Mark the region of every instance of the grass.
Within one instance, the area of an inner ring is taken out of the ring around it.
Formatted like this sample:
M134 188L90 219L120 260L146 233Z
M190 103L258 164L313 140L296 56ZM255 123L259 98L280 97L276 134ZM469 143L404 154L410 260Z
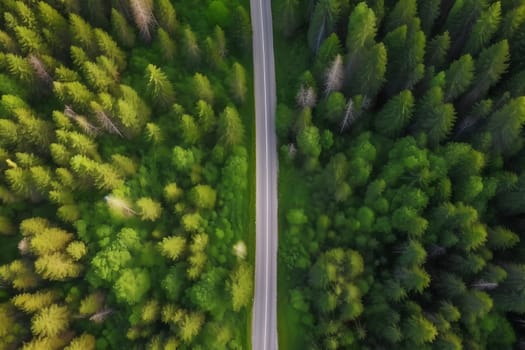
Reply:
M292 41L288 41L282 35L274 20L274 43L277 96L277 103L284 103L291 107L295 105L295 94L297 90L297 81L300 76L310 65L310 54L307 46L305 33L303 40L297 40L298 36ZM294 287L292 278L293 274L278 260L278 303L277 308L279 349L302 349L307 347L304 335L306 331L301 324L300 316L289 302L289 292ZM279 248L284 244L285 224L285 216L288 210L294 208L303 208L310 198L307 179L290 164L281 159L279 165L278 189L279 193ZM273 12L274 19L278 18L274 7Z
M305 343L303 335L306 330L302 327L299 315L288 300L289 292L293 287L292 273L283 264L278 263L278 323L279 345L280 349L299 349L306 348L307 344ZM279 181L278 185L279 191L279 245L283 244L284 226L286 213L290 209L303 207L310 197L308 185L301 173L290 164L281 161L279 172Z

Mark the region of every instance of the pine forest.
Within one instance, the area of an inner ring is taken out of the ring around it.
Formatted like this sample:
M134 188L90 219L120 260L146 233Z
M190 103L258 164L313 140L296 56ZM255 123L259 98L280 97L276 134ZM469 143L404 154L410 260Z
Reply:
M0 11L0 349L48 350L133 349L247 349L253 285L253 160L252 131L253 119L251 32L248 2L243 0L184 1L156 0L1 0Z
M273 2L278 107L275 125L280 139L279 229L279 342L282 349L374 349L498 350L525 349L525 155L523 128L525 121L525 0L368 0L282 0Z
M256 224L258 159L273 156L256 148L257 90L257 27L254 15L271 3L272 13L266 24L273 27L273 47L264 59L275 63L276 102L275 118L278 164L278 195L277 312L278 348L285 350L525 350L525 20L525 0L0 0L0 350L236 350L263 349L254 342L256 292L270 288L257 282L259 234Z

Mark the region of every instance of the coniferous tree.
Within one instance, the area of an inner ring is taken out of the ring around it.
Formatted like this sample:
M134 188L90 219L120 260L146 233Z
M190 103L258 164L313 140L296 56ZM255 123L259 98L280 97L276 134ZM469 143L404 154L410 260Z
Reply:
M150 64L146 69L146 77L148 84L147 86L150 97L154 99L155 103L161 107L167 107L173 102L175 94L171 83L168 79L164 72L159 68L155 66Z
M174 35L178 25L177 17L175 8L169 0L159 0L155 2L155 10L156 18L159 23L159 26L171 35Z
M68 328L70 321L70 316L67 307L56 304L53 304L42 309L32 317L31 324L31 329L34 335L45 337L53 337L57 336Z
M408 125L412 117L414 110L414 98L412 94L409 90L405 90L388 101L381 111L377 114L374 123L376 130L388 136L396 136L402 133L402 132Z
M320 0L315 6L310 23L308 31L308 42L311 49L316 53L322 42L334 29L339 17L341 9L341 0Z
M119 44L127 48L133 47L135 43L135 34L132 28L128 23L125 17L117 10L113 8L111 11L111 18L112 30Z
M218 131L219 137L224 145L227 147L232 147L239 144L243 141L244 135L244 128L241 120L237 110L231 106L227 106L221 115L218 120Z
M472 83L470 91L463 97L460 103L461 107L465 108L468 107L481 98L483 98L491 86L498 82L502 74L505 73L508 67L509 53L509 46L507 40L503 40L489 47L484 49L476 60L475 77Z

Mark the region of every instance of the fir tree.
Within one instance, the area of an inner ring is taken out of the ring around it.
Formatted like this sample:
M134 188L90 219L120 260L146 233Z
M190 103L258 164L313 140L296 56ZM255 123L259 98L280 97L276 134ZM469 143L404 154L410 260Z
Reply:
M171 83L168 79L164 72L159 68L151 64L146 67L146 76L147 82L148 92L150 96L158 106L164 108L172 104L174 99L175 94Z
M42 309L34 315L31 321L31 329L34 335L45 337L47 336L52 337L57 336L68 328L70 321L70 317L69 312L66 306L61 306L56 303Z

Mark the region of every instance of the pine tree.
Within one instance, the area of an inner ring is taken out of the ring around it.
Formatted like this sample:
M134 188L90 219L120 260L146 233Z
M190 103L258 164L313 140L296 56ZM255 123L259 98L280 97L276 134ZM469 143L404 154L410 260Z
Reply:
M106 32L98 28L95 28L94 33L95 39L100 52L105 56L114 61L121 71L125 70L126 64L126 56L124 52L119 48L117 44L110 35Z
M12 121L8 119L0 119L0 144L5 145L7 146L16 144L18 137L18 128L17 124Z
M492 149L496 152L501 153L504 155L510 155L519 149L523 144L523 139L521 133L521 128L525 122L525 97L520 97L516 99L513 99L499 110L493 113L489 118L487 126L487 130L492 134Z
M206 76L200 73L195 73L193 78L193 82L195 94L198 98L203 100L212 105L214 100L214 92L209 80Z
M37 19L31 8L26 5L25 3L21 2L15 2L13 10L17 17L20 19L21 23L32 29L36 28L37 24Z
M492 38L498 30L501 19L501 4L499 1L494 3L480 14L480 16L474 24L466 42L463 52L470 53L471 55L475 55L490 42Z
M70 342L68 346L63 349L65 350L95 350L96 348L96 339L93 335L86 333L84 333L79 336L75 338Z
M337 34L333 33L324 40L319 49L315 57L315 61L313 69L318 80L321 80L324 76L326 69L331 62L335 59L336 55L342 54L342 46Z
M155 3L155 12L157 20L160 26L164 30L171 35L174 35L178 25L177 17L175 8L169 0L156 0Z
M88 295L80 301L79 310L80 315L89 316L95 314L101 310L102 310L104 306L105 296L102 292L95 292Z
M455 111L453 105L444 103L442 90L438 87L434 87L425 94L416 109L416 120L414 126L414 130L417 132L425 132L428 138L428 143L434 146L445 139L449 135L453 128L456 117Z
M53 83L54 91L57 96L61 102L65 105L69 105L81 113L89 110L89 106L90 102L94 99L93 93L84 85L78 81L72 82L64 82L64 83L55 81Z
M185 246L186 241L183 237L177 236L172 236L170 237L165 237L159 244L159 248L162 255L173 260L177 260L180 255L183 251Z
M474 24L479 17L483 9L487 8L487 0L464 0L466 1L455 2L448 13L444 28L449 32L452 39L451 56L452 57L456 56L464 46L466 40Z
M484 97L488 91L494 84L498 82L502 74L506 72L508 66L509 54L509 43L505 40L503 40L481 51L480 55L476 61L475 77L472 83L470 91L464 96L460 102L460 109L464 109L470 106L475 102Z
M340 15L341 9L341 1L337 0L319 0L317 3L313 12L308 31L308 43L313 52L317 52L323 40L334 30Z
M33 189L30 172L24 169L20 168L12 168L5 170L4 174L11 190L16 194L21 196L25 198L29 198L33 193Z
M389 62L386 77L387 82L386 91L391 95L404 89L411 88L423 77L424 71L423 61L425 52L426 38L424 34L420 29L420 22L418 18L413 18L408 23L397 28L387 34L383 40L388 50L388 56Z
M117 300L127 303L129 305L134 305L141 301L145 296L149 290L151 285L149 272L144 269L135 268L133 269L124 269L113 287Z
M61 306L56 303L42 309L31 318L31 329L34 335L45 337L55 337L66 330L68 328L70 321L70 317L69 312L66 306Z
M17 26L15 29L15 35L20 47L21 47L23 53L28 54L32 53L39 54L49 54L50 50L45 43L43 38L39 34L39 33L27 27L23 26Z
M419 346L423 345L425 343L432 343L438 334L438 331L433 323L426 318L421 315L418 316L413 316L408 319L404 325L403 329L405 335L410 341Z
M1 46L3 52L8 53L13 53L17 51L18 50L16 41L7 33L1 30L0 31L0 48Z
M5 64L10 75L15 78L27 84L32 83L35 77L35 72L28 60L20 56L13 54L9 53L5 55Z
M146 323L147 324L152 323L156 321L160 318L160 306L158 300L154 299L151 299L146 302L142 308L141 318L142 322Z
M195 65L200 61L201 50L198 43L195 35L190 26L186 26L183 30L182 36L183 40L182 39L183 45L183 51L185 54L188 64Z
M417 5L416 0L401 0L396 2L395 6L390 10L388 15L386 19L385 28L386 32L390 32L403 25L408 25L417 14Z
M359 68L351 77L352 83L350 87L350 91L351 95L361 95L370 100L374 98L385 81L385 74L387 71L387 49L383 43L379 43L371 47L366 53L363 58L363 63Z
M204 209L213 209L215 205L216 199L216 191L211 187L207 185L196 185L189 193L189 198L194 205L199 208Z
M525 23L525 5L521 5L516 4L518 6L506 12L504 7L503 11L505 12L501 21L500 29L498 34L498 38L513 38L522 24Z
M112 31L117 40L119 44L126 48L130 48L134 47L135 43L135 34L132 27L128 23L125 17L117 10L113 8L111 11L111 17Z
M40 256L63 250L67 245L73 238L73 234L58 228L49 227L51 228L46 228L40 233L36 235L31 237L30 242L32 252L37 255Z
M471 83L474 77L474 62L469 54L466 54L461 57L452 63L445 74L446 78L446 83L444 89L444 101L448 102L454 100L467 90Z
M70 243L69 243L66 249L66 251L71 257L74 261L78 261L79 260L87 254L87 246L81 241L74 241Z
M95 34L93 28L79 16L75 13L71 13L69 18L70 24L70 32L72 36L72 44L81 48L85 51L92 57L96 51L96 45Z
M53 47L57 53L63 53L67 48L67 46L70 40L69 35L69 26L67 20L62 15L62 14L50 5L43 1L38 1L38 17L43 25L42 32L45 38ZM55 33L61 33L60 38Z
M441 8L441 0L430 0L423 3L419 1L417 11L421 20L421 25L422 29L428 37L431 33L435 22L438 17L439 17Z
M159 107L164 108L169 106L173 103L175 94L171 83L168 79L164 72L159 68L151 64L149 64L146 69L147 88L150 96Z
M232 106L227 106L221 114L218 121L218 130L219 138L224 145L229 148L242 143L244 138L244 133L245 133L243 124L237 110Z
M175 55L175 47L176 49L175 43L170 37L170 36L164 29L160 28L159 29L157 33L159 43L162 50L162 55L165 62L170 62L174 59Z
M414 98L412 94L409 90L405 90L389 100L378 114L377 112L374 122L375 127L377 131L388 136L394 137L400 135L410 122L414 111Z
M74 152L78 154L83 155L89 156L96 159L100 158L97 151L97 145L94 140L83 134L74 131L56 130L57 140L61 143L65 145Z
M211 105L206 102L200 99L196 104L197 119L200 128L206 133L207 133L213 130L216 123L216 119L214 111Z
M434 36L428 44L426 49L425 62L427 66L433 66L437 68L442 67L445 62L450 45L450 37L449 33L445 31L443 34Z
M360 57L362 50L370 47L375 44L374 40L377 32L376 21L376 17L374 11L368 7L365 2L360 2L353 10L349 17L347 37L346 38L346 47L348 51L350 62Z
M34 288L38 285L39 277L35 273L33 269L28 261L20 260L14 260L8 265L0 266L0 277L5 281L9 282L15 289L20 290L26 290Z
M290 37L302 22L303 11L298 0L284 0L277 3L276 4L278 7L276 11L277 17L275 21L277 26L280 28L286 37Z
M163 210L161 204L148 197L143 197L137 200L136 204L139 209L139 213L142 220L146 220L153 221L157 220L162 214Z
M48 306L57 301L59 295L56 291L50 290L42 290L32 293L25 293L17 295L11 299L12 303L18 308L27 313L35 313L43 308Z
M70 49L70 55L72 60L76 67L80 68L81 67L82 67L85 62L89 61L89 58L86 52L82 48L75 46L71 46ZM75 80L66 79L65 82L72 82L80 80L81 79L73 79ZM78 73L75 72L77 76L78 77Z
M69 257L65 254L60 252L57 252L40 256L35 262L35 271L44 278L53 281L61 281L79 276L82 268Z
M204 324L205 318L204 314L200 313L196 313L192 312L185 315L181 321L179 327L179 333L181 340L188 344L198 335L203 324Z
M239 63L235 62L232 67L231 77L229 83L231 91L235 100L240 104L244 103L247 93L248 89L247 84L246 72L243 66Z
M110 88L115 87L115 82L109 74L102 68L96 64L92 62L83 62L83 70L85 73L86 78L90 85L93 89L99 92L108 91Z

